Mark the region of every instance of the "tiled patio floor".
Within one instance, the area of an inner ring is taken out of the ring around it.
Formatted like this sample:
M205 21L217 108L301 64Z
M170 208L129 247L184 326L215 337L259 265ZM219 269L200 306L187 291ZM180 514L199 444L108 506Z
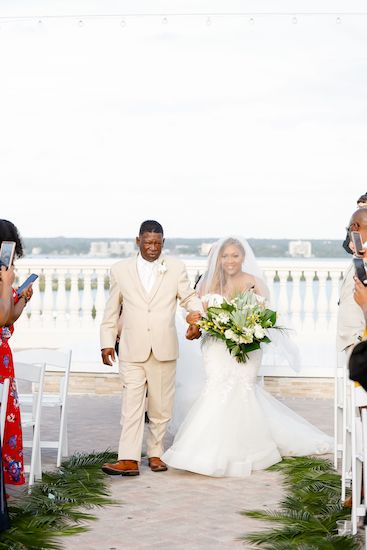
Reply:
M114 498L120 501L122 505L96 510L98 521L89 524L91 528L89 532L79 536L65 539L64 544L66 550L136 550L145 549L174 550L208 550L214 548L226 550L250 547L235 539L243 534L262 527L258 522L239 515L239 510L274 507L282 496L281 479L277 473L257 472L247 479L213 478L173 470L163 473L152 473L143 459L140 477L124 478L118 476L111 479L111 491ZM116 449L119 436L120 397L71 396L70 400L69 423L70 452ZM328 433L332 433L332 404L331 400L287 399L286 404ZM56 411L46 411L45 435L51 435L56 418ZM54 457L53 452L46 451L43 462L51 464Z

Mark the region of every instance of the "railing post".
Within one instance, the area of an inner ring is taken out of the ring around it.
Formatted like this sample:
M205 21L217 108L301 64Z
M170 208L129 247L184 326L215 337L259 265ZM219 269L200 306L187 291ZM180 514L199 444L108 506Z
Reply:
M53 288L52 290L54 270L52 267L44 267L43 271L45 282L45 289L43 294L42 315L42 320L44 325L51 322L53 319Z
M67 273L66 269L58 268L57 270L58 286L56 300L56 308L57 314L56 323L59 325L66 323L66 316L67 300L65 284L66 284L66 273Z
M79 321L79 291L78 286L79 272L80 270L75 268L69 269L71 288L70 287L69 303L70 321L73 325Z
M104 284L105 286L105 278L107 273L105 268L96 268L97 282L97 287L95 299L95 303L94 303L96 311L96 323L102 318L106 302Z
M92 276L93 270L91 269L83 269L84 291L83 289L82 307L83 321L89 323L93 321L92 317L93 299L91 285Z

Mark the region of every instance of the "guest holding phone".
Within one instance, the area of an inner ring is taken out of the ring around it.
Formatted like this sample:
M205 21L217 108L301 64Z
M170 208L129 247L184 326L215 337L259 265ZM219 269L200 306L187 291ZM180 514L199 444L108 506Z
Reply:
M4 266L0 268L0 329L4 326L13 310L13 302L12 285L14 281L14 269L12 266L8 269ZM0 532L5 530L10 527L9 517L7 508L4 478L2 463L1 450L0 452ZM0 444L0 451L1 449L1 442Z
M353 254L353 251L350 246L351 241L349 229L347 227L347 232L346 237L342 245L345 250L348 254ZM361 195L357 201L357 207L360 208L366 208L367 206L367 193Z
M354 278L356 274L355 265L353 260L344 274L344 278L340 288L340 295L338 316L337 337L337 350L341 352L345 351L347 361L355 344L359 342L365 326L365 322L363 313L361 309L354 300L354 292L355 282ZM352 239L352 232L358 232L362 245L362 249L364 244L367 243L367 208L360 208L353 213L348 226L348 238ZM356 257L361 255L362 250L355 250L353 241L351 239L350 246L352 251Z
M22 436L20 412L16 383L14 376L14 369L12 355L9 344L9 340L14 330L13 324L19 318L32 295L32 288L30 284L19 296L12 288L12 298L13 302L8 313L8 316L0 329L0 383L3 383L5 378L9 378L10 383L4 437L2 447L2 454L4 478L5 483L16 485L21 485L25 483L24 470ZM0 247L3 241L11 241L15 242L15 256L19 258L23 256L23 245L18 231L14 224L6 220L0 219ZM0 296L6 292L5 288L8 283L7 278L12 276L1 270L2 279L0 283ZM12 271L12 266L9 266L10 274Z

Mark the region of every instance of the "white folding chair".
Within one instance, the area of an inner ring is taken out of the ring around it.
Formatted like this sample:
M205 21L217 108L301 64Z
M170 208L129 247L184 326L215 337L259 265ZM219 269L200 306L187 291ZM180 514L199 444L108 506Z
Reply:
M342 449L341 454L342 454L341 477L341 499L343 503L346 498L346 488L351 486L352 472L352 443L351 439L352 435L352 425L353 419L351 398L352 388L352 383L349 379L349 374L347 369L344 370L343 393L342 437Z
M358 517L365 517L366 508L362 494L362 476L364 479L364 484L366 484L367 468L367 462L365 459L366 453L367 439L365 439L367 433L366 418L366 409L362 408L367 406L367 393L359 384L351 383L351 407L352 413L351 436L351 446L352 490L352 526L353 534L357 534L358 522Z
M367 437L367 408L362 408L361 413L362 428L363 446L363 465L364 463L363 472L363 483L364 495L367 495ZM364 526L365 536L364 538L365 542L365 550L367 549L367 525ZM367 513L367 505L366 500L365 502L366 497L364 497L364 502L365 500L364 506Z
M6 417L7 410L8 396L10 382L9 378L5 378L3 382L0 385L0 433L1 443L3 442L4 436Z
M60 379L59 389L58 393L52 394L43 393L42 406L47 407L58 407L60 410L60 418L59 435L58 440L47 441L41 440L40 444L41 448L46 448L57 449L57 466L61 466L61 459L68 455L67 413L67 401L71 362L72 351L69 349L59 349L55 350L47 349L29 349L13 353L14 361L23 361L35 364L46 363L46 371L62 372ZM34 398L34 394L20 394L20 401L24 404L31 404Z
M25 466L25 471L29 473L29 487L33 484L36 479L41 479L42 475L40 440L41 406L43 391L45 371L45 363L41 364L34 364L15 361L14 368L15 378L17 382L20 380L30 382L38 387L38 391L35 395L32 411L28 412L21 410L21 423L22 429L31 427L33 431L33 436L32 441L23 441L23 447L32 447L30 466ZM21 398L20 405L22 405Z
M347 369L344 351L343 353L337 353L337 362L334 374L334 468L338 469L338 459L342 458L343 452L343 423L344 415L346 411L344 402L345 396L346 370Z

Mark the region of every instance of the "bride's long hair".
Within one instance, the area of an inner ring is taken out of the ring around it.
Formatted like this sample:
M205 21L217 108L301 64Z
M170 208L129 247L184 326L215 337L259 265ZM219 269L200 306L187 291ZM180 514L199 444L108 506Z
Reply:
M242 262L244 261L245 255L245 251L244 247L241 242L237 239L233 237L230 237L225 239L219 247L217 254L212 280L210 286L204 293L205 294L210 293L223 294L226 283L226 277L225 272L222 266L222 258L224 251L227 247L232 245L236 247L239 251L243 259ZM215 253L214 247L213 246L209 254L208 265L208 270L204 276L203 282L207 287L207 283L209 274L209 264L211 260L211 255Z
M221 239L213 244L209 252L207 268L205 273L199 281L196 289L200 297L210 293L219 294L223 295L226 282L225 274L222 265L222 259L223 251L230 245L236 246L242 256L242 271L254 276L256 280L257 286L261 288L261 294L267 297L269 294L264 278L256 260L253 252L247 241L238 237L230 236Z

